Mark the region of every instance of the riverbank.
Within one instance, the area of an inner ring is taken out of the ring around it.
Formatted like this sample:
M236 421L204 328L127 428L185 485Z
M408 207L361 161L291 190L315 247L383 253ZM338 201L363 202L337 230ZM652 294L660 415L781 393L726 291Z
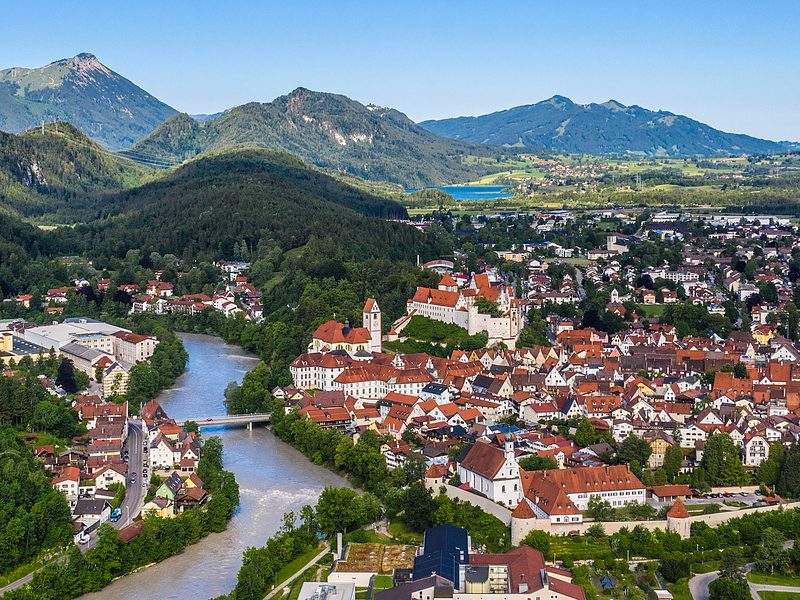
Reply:
M203 599L230 594L235 586L244 551L249 547L260 547L281 528L283 513L293 511L298 514L303 505L314 505L325 486L350 487L348 482L325 468L314 464L298 451L276 438L265 428L248 429L219 426L202 428L202 438L218 435L225 445L224 460L226 469L234 473L240 489L240 506L224 532L211 534L179 553L140 572L127 575L100 591L86 596L94 600L132 600L144 597L156 597L166 600L181 600L188 589ZM224 391L230 381L241 382L245 374L258 366L258 357L217 337L201 334L178 333L189 355L188 366L172 388L163 391L157 399L169 416L178 420L208 414L225 414Z

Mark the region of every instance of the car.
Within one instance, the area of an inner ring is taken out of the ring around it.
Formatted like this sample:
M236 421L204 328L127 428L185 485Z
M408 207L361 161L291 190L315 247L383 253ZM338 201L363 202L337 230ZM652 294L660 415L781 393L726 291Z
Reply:
M165 472L169 472L170 470L170 466L165 466L164 468Z
M135 476L134 478L133 476L131 479L131 484L135 484L136 480Z
M127 449L125 449L124 454L127 455L129 454L129 450Z
M81 533L78 539L79 544L85 545L86 544L90 541L90 535L89 535L85 533Z
M133 471L132 476L135 477L137 473L135 471L134 473Z
M144 481L142 482L142 486L146 488L147 487L147 483L148 482Z
M756 496L761 496L761 492L760 489L754 492Z
M112 522L114 522L118 521L121 515L121 510L120 508L116 508L111 514L110 518Z
M209 422L213 421L213 418L209 418L205 421Z
M144 453L147 453L148 450L146 446L143 450Z

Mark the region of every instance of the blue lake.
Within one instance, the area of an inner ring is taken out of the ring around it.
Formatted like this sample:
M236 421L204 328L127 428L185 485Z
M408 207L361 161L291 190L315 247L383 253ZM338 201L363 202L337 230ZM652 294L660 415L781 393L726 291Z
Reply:
M505 188L502 186L446 186L437 188L451 195L456 200L491 200L501 198L510 198L514 195L500 192ZM411 193L419 190L415 189L406 190L407 193Z

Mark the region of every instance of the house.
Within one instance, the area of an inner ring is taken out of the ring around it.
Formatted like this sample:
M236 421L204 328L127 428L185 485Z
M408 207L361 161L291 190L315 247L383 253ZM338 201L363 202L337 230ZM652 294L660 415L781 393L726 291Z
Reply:
M517 505L522 496L519 476L520 470L515 458L514 446L516 439L513 433L507 433L503 438L503 448L486 443L477 442L466 447L457 460L457 472L461 481L493 501L504 505L513 507Z
M54 489L64 492L67 497L77 497L79 492L80 478L80 468L73 466L69 466L64 469L61 472L57 477L52 480L51 484Z
M97 522L101 524L108 522L111 514L111 504L106 500L84 499L79 499L76 504L72 514L74 519L82 523L87 527Z
M174 517L174 504L171 498L164 496L156 496L143 506L142 511L143 515L152 515L164 518L170 518Z

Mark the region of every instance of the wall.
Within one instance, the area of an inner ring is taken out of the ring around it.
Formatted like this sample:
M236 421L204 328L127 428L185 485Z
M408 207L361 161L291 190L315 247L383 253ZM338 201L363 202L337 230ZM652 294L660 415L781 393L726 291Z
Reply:
M462 501L467 502L479 507L486 512L500 519L504 524L509 525L511 522L511 513L512 511L495 503L488 499L450 485L446 485L447 495L452 499L457 498Z
M593 521L574 524L552 525L548 519L511 519L511 540L513 545L519 545L526 535L533 529L539 529L555 535L566 535L571 531L577 531L583 534L593 525ZM730 519L743 516L747 514L777 510L779 506L766 506L732 511L725 511L713 514L692 516L688 518L689 523L700 521L704 521L710 526L715 527ZM607 535L612 535L624 527L632 529L639 524L652 531L657 528L663 531L668 529L666 520L654 520L650 521L635 521L605 522L601 523Z

